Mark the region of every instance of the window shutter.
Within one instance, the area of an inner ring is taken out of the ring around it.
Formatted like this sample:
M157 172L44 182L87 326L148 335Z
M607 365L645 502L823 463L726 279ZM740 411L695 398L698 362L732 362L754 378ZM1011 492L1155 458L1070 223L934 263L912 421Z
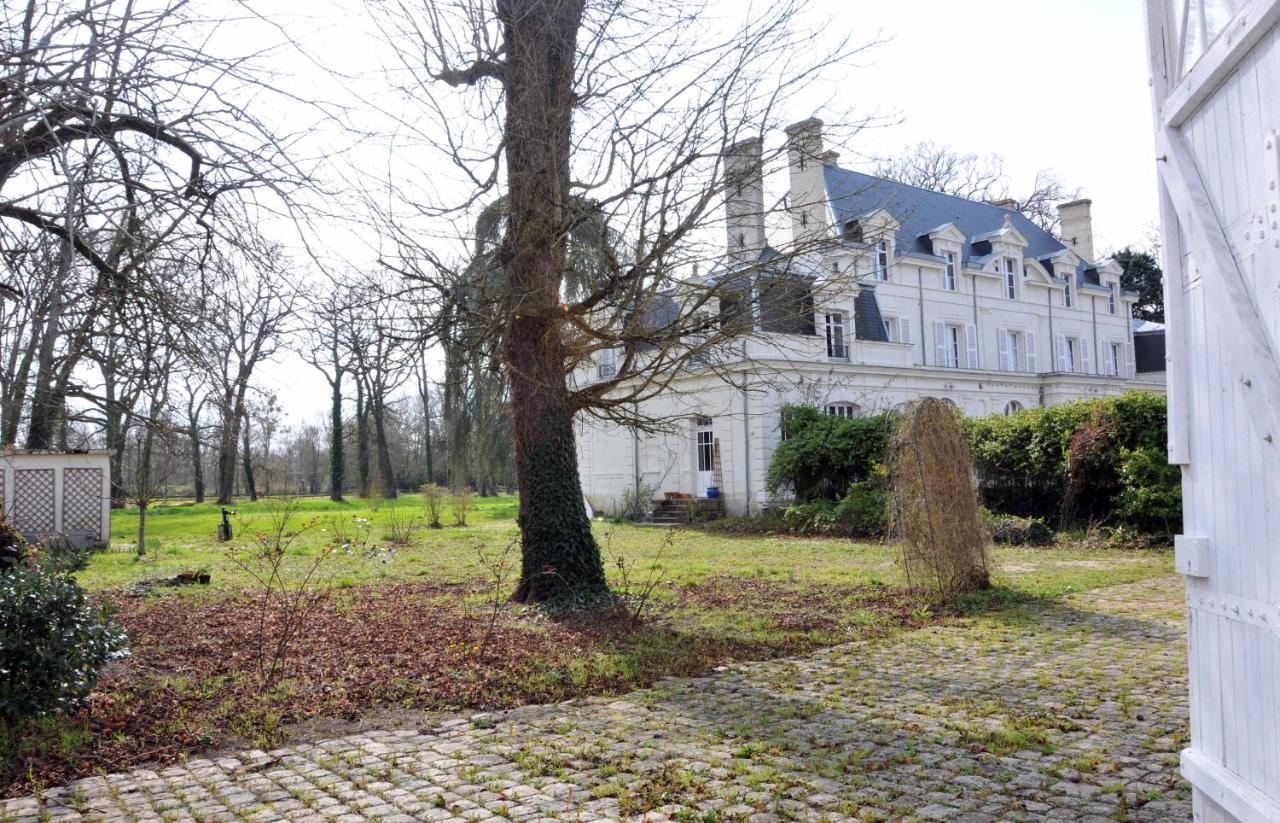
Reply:
M1113 348L1109 344L1104 346L1105 364L1105 374L1109 376L1115 373L1119 373L1116 371L1117 365L1114 361Z
M1093 373L1091 353L1088 341L1082 338L1080 342L1081 346L1082 360L1082 372L1088 374Z
M947 362L945 335L945 327L943 323L939 322L934 322L935 358L934 365L941 366L945 366Z
M973 369L979 368L978 355L978 339L976 326L972 324L966 324L965 328L967 352L967 364L968 368Z
M1010 359L1008 330L998 329L997 334L999 353L999 362L1001 370L1013 371L1009 363Z
M910 319L904 317L899 320L899 326L900 342L910 344L912 341L910 330L911 328Z
M1135 378L1136 374L1135 353L1133 343L1123 344L1124 355L1126 361L1125 366L1124 376L1128 378Z
M1067 353L1066 346L1066 337L1061 335L1057 337L1057 372L1064 373L1068 371Z
M1032 331L1025 332L1026 348L1026 363L1027 371L1033 373L1037 373L1036 350L1036 334Z

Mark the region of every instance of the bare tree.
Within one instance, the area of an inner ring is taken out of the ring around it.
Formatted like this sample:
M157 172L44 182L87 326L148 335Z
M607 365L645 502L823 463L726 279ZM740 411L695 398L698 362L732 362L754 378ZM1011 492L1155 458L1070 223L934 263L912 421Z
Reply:
M380 490L386 497L397 496L397 481L390 454L388 435L389 402L394 392L404 384L412 374L417 355L418 332L406 325L405 307L375 281L366 288L352 309L347 331L347 346L356 379L362 389L361 398L366 412L373 425L373 442L378 470Z
M418 202L397 187L410 215L384 215L400 247L383 261L441 300L450 300L468 263L453 264L413 231L416 218L457 220L500 201L501 228L484 264L497 274L456 302L469 321L484 329L479 345L500 363L508 384L520 505L523 571L514 598L523 601L599 596L607 591L601 556L585 512L576 461L573 420L578 412L645 427L660 422L640 417L641 402L664 391L687 364L712 360L719 346L752 331L743 324L718 322L719 299L771 291L772 313L813 311L809 280L795 267L826 235L769 259L769 285L753 285L764 278L763 245L739 238L740 255L714 280L692 277L693 265L720 258L723 246L709 242L727 197L741 192L742 182L723 173L731 149L781 124L783 103L799 88L858 50L842 40L824 48L813 32L798 29L798 2L745 9L730 30L699 3L538 0L531 2L459 0L450 4L385 3L377 17L400 62L396 87L407 91L405 127L443 156L467 193L443 205ZM597 227L593 272L578 272L571 263L570 237L583 226ZM573 370L606 352L619 352L613 376L585 386L570 386ZM780 155L771 149L759 161L768 164Z
M295 287L285 273L286 262L277 247L266 246L251 256L217 257L218 276L205 300L207 316L199 347L205 368L219 388L218 409L221 418L217 470L217 502L226 505L232 501L247 398L255 368L276 354L291 328L297 301Z
M329 436L330 500L342 502L346 478L344 450L343 399L343 377L351 371L352 353L347 344L347 327L351 297L343 288L335 286L308 305L308 332L299 342L298 350L300 355L323 375L331 390Z
M1046 231L1056 233L1058 229L1056 204L1078 198L1081 191L1068 187L1051 170L1039 170L1029 191L1020 196L1014 194L1002 158L995 154L983 155L959 153L948 146L929 141L923 141L908 148L899 156L879 163L874 173L878 176L926 189L969 199L1008 206L1021 212Z

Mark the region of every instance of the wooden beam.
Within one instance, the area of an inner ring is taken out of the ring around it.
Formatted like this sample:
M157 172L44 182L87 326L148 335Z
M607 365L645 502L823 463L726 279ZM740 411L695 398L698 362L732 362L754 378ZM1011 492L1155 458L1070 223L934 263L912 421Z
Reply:
M1230 74L1235 71L1241 58L1261 40L1280 20L1280 0L1248 0L1183 77L1170 79L1174 84L1163 103L1164 127L1175 128L1180 125L1204 103ZM1176 58L1167 65L1178 65Z
M1236 262L1230 242L1216 214L1211 198L1196 170L1196 160L1178 130L1165 128L1157 134L1157 148L1167 159L1160 170L1182 231L1186 232L1205 281L1205 300L1216 300L1225 314L1220 322L1232 325L1237 344L1232 353L1232 363L1243 389L1242 394L1259 435L1258 446L1266 447L1273 456L1280 445L1280 361L1271 343L1269 332L1253 300L1246 278Z
M1185 466L1191 463L1191 418L1189 318L1185 289L1189 279L1183 269L1182 249L1184 245L1176 214L1161 175L1158 193L1162 231L1163 285L1166 331L1166 368L1168 436L1167 440L1168 458L1171 464ZM1177 59L1170 54L1169 43L1174 31L1168 20L1168 0L1147 0L1147 32L1155 133L1163 129L1160 113L1172 83Z

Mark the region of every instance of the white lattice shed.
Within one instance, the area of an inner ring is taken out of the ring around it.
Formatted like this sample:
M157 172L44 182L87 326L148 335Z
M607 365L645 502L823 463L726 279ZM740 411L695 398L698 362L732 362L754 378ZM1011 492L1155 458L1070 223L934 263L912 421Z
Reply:
M7 521L14 526L30 541L34 542L44 537L63 536L76 546L104 544L110 539L110 475L108 453L99 451L71 452L32 450L1 450L0 455L0 502Z
M1170 460L1183 471L1184 533L1176 539L1176 561L1186 580L1189 629L1191 742L1182 754L1182 771L1194 787L1194 814L1199 821L1280 821L1280 27L1280 0L1146 0L1165 257Z

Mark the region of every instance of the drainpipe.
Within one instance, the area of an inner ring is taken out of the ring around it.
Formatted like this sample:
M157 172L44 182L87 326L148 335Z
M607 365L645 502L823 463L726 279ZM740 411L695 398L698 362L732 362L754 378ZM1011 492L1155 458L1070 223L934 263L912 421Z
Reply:
M926 354L928 347L925 342L926 338L924 298L923 291L923 267L917 266L918 284L918 302L920 323L920 327L917 336L921 341L921 361L922 365L927 365L927 358ZM912 344L914 348L914 340Z
M1101 374L1099 364L1101 361L1101 352L1098 346L1097 319L1097 315L1096 306L1097 300L1096 296L1091 296L1091 307L1092 327L1093 345L1093 360L1094 374L1097 375Z
M639 428L632 426L633 442L633 476L634 488L637 495L639 494L641 486L640 445L640 437ZM634 416L638 420L638 403L633 404Z
M977 352L978 367L982 369L981 344L981 329L979 323L979 318L976 289L976 275L973 275L971 284L972 288L972 307L975 332L978 341Z
M1054 291L1050 288L1047 292L1048 322L1050 363L1055 367L1049 371L1056 371L1056 345L1054 331L1053 306L1053 299Z
M752 489L751 480L751 461L750 438L748 394L748 377L745 369L742 373L742 400L744 447L744 483L746 496L745 511L746 516L751 516ZM746 355L746 346L744 340L743 345L744 360Z

